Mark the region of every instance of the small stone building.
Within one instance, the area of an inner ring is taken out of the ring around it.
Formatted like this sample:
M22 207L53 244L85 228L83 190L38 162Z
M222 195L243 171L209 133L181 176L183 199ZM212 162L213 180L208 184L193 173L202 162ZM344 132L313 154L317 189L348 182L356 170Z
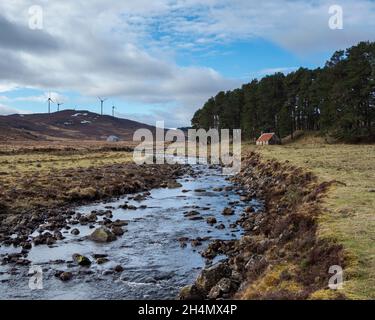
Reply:
M263 133L256 142L256 145L274 145L281 144L281 141L278 136L274 133Z
M120 138L116 136L112 135L107 138L107 142L119 142L120 140Z

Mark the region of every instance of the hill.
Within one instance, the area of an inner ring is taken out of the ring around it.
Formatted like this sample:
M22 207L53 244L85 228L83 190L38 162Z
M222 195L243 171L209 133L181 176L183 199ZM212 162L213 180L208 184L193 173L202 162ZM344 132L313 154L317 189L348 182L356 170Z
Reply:
M131 140L135 131L141 128L149 129L153 131L154 127L134 121L104 115L104 116L87 111L64 110L62 111L49 114L38 114L18 115L0 116L0 141L19 140L58 140L63 139L96 140L104 140L111 135L116 135L121 139L127 141Z

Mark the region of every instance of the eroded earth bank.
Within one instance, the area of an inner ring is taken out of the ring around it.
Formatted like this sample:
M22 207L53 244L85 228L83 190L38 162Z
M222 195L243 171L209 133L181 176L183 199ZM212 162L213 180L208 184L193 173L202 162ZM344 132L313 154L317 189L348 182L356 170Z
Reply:
M280 163L275 160L263 161L258 153L251 153L243 159L241 173L231 179L233 183L244 188L244 199L255 198L262 200L265 208L256 212L250 209L243 212L237 222L243 229L245 234L241 239L232 241L214 241L203 254L206 257L213 258L218 255L226 255L230 258L201 272L194 284L183 288L180 294L181 299L210 299L225 298L248 299L341 299L346 298L337 291L328 289L329 279L333 276L329 272L329 267L337 265L345 268L345 261L342 247L329 239L319 239L317 232L317 219L323 212L322 200L327 190L335 181L319 183L314 175L292 165L288 162Z

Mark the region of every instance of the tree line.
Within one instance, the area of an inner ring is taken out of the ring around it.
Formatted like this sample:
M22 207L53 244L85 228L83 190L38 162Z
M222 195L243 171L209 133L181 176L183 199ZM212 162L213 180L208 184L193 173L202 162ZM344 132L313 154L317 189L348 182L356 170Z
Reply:
M366 141L374 141L375 133L375 42L362 42L346 50L336 51L323 68L311 69L301 68L287 75L280 73L269 75L259 80L255 79L239 88L232 91L220 92L214 97L210 98L201 109L196 112L192 120L193 128L211 128L242 129L244 139L255 139L263 132L276 132L281 138L292 134L298 130L316 131L343 141L351 142Z

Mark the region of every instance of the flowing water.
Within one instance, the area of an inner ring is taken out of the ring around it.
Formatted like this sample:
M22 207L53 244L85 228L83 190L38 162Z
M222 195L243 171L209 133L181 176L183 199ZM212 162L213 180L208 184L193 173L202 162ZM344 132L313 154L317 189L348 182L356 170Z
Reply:
M179 181L183 186L175 189L154 189L144 201L136 201L127 195L115 201L75 208L77 213L88 214L94 210L105 210L112 206L113 222L117 219L129 221L125 234L114 242L102 244L84 238L94 231L87 226L75 226L81 231L78 236L71 235L69 230L64 232L65 239L56 243L53 247L43 246L34 246L27 257L33 264L43 268L43 289L31 291L29 287L29 266L14 266L10 265L0 266L0 298L5 299L174 299L182 287L192 283L207 262L201 257L200 252L205 249L211 240L220 239L238 239L242 234L242 229L230 227L239 217L245 206L252 206L257 208L261 205L254 200L247 203L241 202L238 192L229 189L231 185L221 173L221 169L197 165L193 166L196 175L182 177ZM87 257L94 263L88 268L76 266L71 260L75 252ZM54 276L58 270L73 272L73 279L67 283ZM180 245L179 239L185 237L190 239L203 238L202 246L195 247L188 241L185 247ZM110 262L100 265L96 264L92 254L107 254ZM216 217L218 224L224 224L226 229L220 230L206 222L206 217ZM183 215L192 210L199 212L203 220L190 220ZM12 252L20 252L20 248L2 247L0 249L0 256ZM225 207L233 207L236 213L232 216L223 216L222 212ZM126 202L130 205L138 206L138 210L125 210L118 207ZM125 270L121 273L115 273L112 268L120 264Z

